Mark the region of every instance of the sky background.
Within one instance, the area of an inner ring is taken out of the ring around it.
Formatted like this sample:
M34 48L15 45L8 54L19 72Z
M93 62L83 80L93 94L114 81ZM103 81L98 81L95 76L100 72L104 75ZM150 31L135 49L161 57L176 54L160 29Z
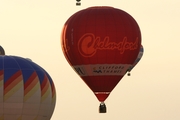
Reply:
M81 0L81 6L76 6L76 0L0 0L0 45L5 49L6 55L14 55L32 59L36 63L43 67L51 76L55 84L57 95L56 106L51 120L180 120L180 77L179 73L180 69L180 7L180 0L150 0L152 1L142 0ZM140 27L142 36L142 44L144 47L144 54L141 60L132 71L130 77L125 75L109 96L105 102L107 107L107 114L98 114L99 102L92 92L72 69L66 60L62 52L60 40L61 31L64 24L71 15L80 10L92 6L110 6L121 9L129 13L136 20Z

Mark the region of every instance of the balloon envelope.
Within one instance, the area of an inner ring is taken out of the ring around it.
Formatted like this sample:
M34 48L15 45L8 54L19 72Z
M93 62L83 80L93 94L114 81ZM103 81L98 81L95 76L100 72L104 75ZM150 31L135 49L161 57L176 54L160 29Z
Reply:
M141 43L141 35L140 30L138 25L132 16L127 13L126 12L116 8L104 6L100 7L91 7L80 11L72 15L66 22L63 29L62 34L62 49L65 56L67 60L72 67L76 72L83 80L95 94L99 101L105 101L105 100L124 75L128 69L134 62L139 52L140 47Z
M27 59L21 57L13 56L8 56L4 55L6 56L0 56L0 120L50 120L51 117L53 113L55 105L56 96L54 84L51 78L47 72L41 67L35 63Z

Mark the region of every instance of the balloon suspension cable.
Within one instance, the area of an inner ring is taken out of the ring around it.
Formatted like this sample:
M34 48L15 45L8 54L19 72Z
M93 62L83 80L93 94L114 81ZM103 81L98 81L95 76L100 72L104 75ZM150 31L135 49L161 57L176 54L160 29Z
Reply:
M99 113L106 113L106 106L104 102L101 102L99 108Z

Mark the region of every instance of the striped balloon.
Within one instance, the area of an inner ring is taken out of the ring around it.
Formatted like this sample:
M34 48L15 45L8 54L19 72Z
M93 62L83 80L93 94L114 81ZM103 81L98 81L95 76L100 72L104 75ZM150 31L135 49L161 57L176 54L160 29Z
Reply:
M56 96L54 84L51 78L47 72L41 67L35 63L28 59L16 56L9 56L3 55L5 56L0 56L0 120L50 120L51 117L53 113L55 106Z

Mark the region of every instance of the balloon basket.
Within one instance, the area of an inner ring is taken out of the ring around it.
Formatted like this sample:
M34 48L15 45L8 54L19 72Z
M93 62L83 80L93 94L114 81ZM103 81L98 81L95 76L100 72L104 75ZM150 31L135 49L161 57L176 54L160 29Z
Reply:
M106 107L105 103L101 102L99 108L99 113L106 113L107 111L106 112Z

